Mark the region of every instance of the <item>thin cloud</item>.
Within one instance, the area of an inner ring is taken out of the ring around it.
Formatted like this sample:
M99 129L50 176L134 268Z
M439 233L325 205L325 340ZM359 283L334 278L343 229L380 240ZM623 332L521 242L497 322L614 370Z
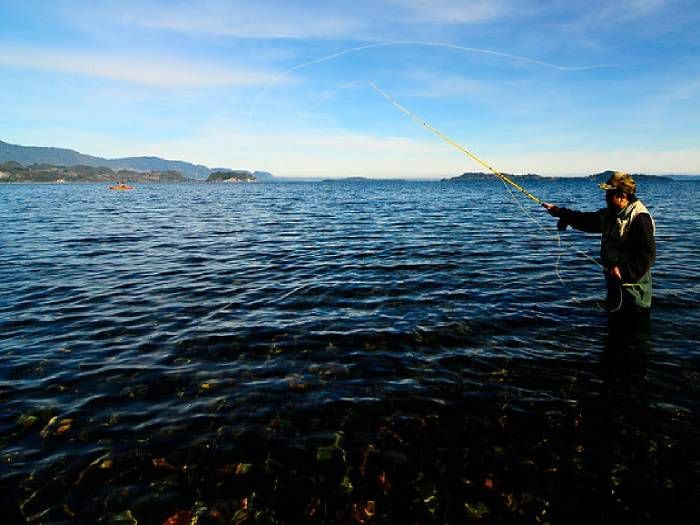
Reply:
M428 70L416 70L409 73L408 77L416 87L403 89L403 97L416 97L430 99L441 99L445 97L473 97L493 99L497 98L499 87L492 82L466 77L461 75L438 73Z
M157 151L160 157L185 158L192 162L200 162L210 166L226 166L244 169L263 169L280 176L336 176L350 173L371 176L425 176L438 173L455 173L462 159L447 146L428 137L424 140L417 140L401 137L384 137L369 133L354 133L341 130L313 129L261 134L239 132L233 123L222 120L213 120L186 137L173 141L133 144L134 151L139 151L147 146L149 151Z
M220 0L211 0L194 5L150 2L130 3L126 6L120 5L119 18L125 22L143 27L195 34L232 36L242 38L352 38L377 36L386 32L381 21L391 21L392 25L414 26L418 24L474 24L495 20L516 12L507 0L481 0L466 2L455 0L358 0L352 3L336 2L321 2L312 7L306 2L263 0L256 2L224 2Z
M640 28L645 31L656 32L662 24L663 16L669 5L671 0L616 0L598 2L591 5L587 5L582 9L575 8L571 11L567 3L562 15L570 22L563 26L572 33L597 35L602 29L618 28L626 33L630 31L630 26L641 24Z
M617 22L645 17L653 14L668 6L668 0L619 0L610 4L601 11L600 18L609 18L613 19Z
M379 177L419 177L438 178L458 175L466 171L487 171L482 167L450 146L430 138L416 140L399 137L381 137L365 133L319 132L258 136L232 135L215 138L209 133L199 138L190 138L184 143L172 148L163 148L172 155L182 154L182 148L191 148L193 155L217 159L217 165L227 165L269 170L278 176L339 176L351 174ZM517 173L524 170L545 175L575 175L595 173L608 169L621 169L626 171L658 174L700 172L700 149L646 150L632 149L603 151L589 150L558 152L538 151L520 155L510 154L502 150L492 155L487 151L476 151L488 162L492 160L500 171ZM275 143L269 152L259 148L260 142ZM221 153L231 149L231 144L236 144L237 151L229 157Z
M388 0L387 4L400 8L398 18L407 22L418 23L455 24L471 24L496 20L510 13L511 9L506 2L501 1L485 0L468 2L453 0Z
M609 169L617 169L628 172L653 174L696 173L700 172L700 149L696 148L674 150L634 149L618 149L606 151L598 150L588 150L561 152L535 152L520 156L515 159L505 157L503 164L503 170L522 170L522 166L527 166L528 171L549 175L569 175L594 173ZM576 172L572 172L572 167L576 167Z
M344 14L324 10L323 4L311 10L305 4L297 5L286 2L256 2L242 3L220 2L208 2L197 6L183 5L173 8L170 4L154 5L133 4L121 17L125 22L142 27L203 35L231 36L241 38L293 39L308 38L326 38L354 34L364 25L360 18L354 17L351 10Z
M362 80L354 80L336 87L332 90L325 93L310 107L306 111L306 113L310 113L329 100L335 97L338 92L348 89L353 86L364 83Z
M229 66L196 63L170 58L148 58L129 56L120 56L73 50L58 50L54 48L4 45L0 49L0 65L102 78L151 87L192 89L199 88L262 85L270 82L273 77L268 73L244 69L234 70Z

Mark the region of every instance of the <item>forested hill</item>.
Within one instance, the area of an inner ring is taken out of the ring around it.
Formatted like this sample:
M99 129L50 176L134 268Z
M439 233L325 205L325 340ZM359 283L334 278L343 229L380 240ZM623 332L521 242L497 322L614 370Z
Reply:
M68 167L73 166L81 166L97 168L105 167L115 171L128 170L143 172L172 172L177 171L187 178L204 180L214 171L225 168L210 169L206 166L194 164L184 161L163 159L153 156L130 157L110 159L83 154L71 149L14 145L0 140L0 163L11 161L17 162L24 166L39 165L47 165ZM275 178L269 173L261 170L252 172L258 181L270 181Z
M141 183L154 182L166 183L183 182L189 180L177 171L152 171L144 172L129 170L115 170L105 167L94 167L81 165L69 166L56 166L48 164L34 164L26 167L15 161L0 163L0 183L23 182L67 183L76 182L111 182L124 181Z

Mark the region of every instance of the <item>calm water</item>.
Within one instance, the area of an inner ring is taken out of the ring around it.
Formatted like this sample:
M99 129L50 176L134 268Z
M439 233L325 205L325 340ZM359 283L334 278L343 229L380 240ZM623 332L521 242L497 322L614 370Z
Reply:
M648 183L639 192L658 222L654 312L648 327L616 330L596 303L603 295L601 270L578 252L597 255L599 237L568 231L559 240L541 229L525 212L549 228L555 223L542 209L494 183L355 182L240 185L142 185L132 192L109 192L104 185L0 185L0 496L6 519L34 523L317 523L689 523L698 517L698 449L700 182ZM602 193L589 182L528 183L532 193L561 205L592 210L603 205Z

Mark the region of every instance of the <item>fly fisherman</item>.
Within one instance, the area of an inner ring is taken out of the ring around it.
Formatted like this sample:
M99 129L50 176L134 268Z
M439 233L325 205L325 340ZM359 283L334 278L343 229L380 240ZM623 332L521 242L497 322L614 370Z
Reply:
M654 222L648 210L636 196L636 183L628 173L614 172L607 182L598 185L605 193L607 207L596 212L581 212L558 207L548 203L541 204L551 215L560 219L558 226L561 231L569 225L576 229L590 233L602 233L601 254L607 285L607 308L610 313L636 313L648 314L651 305L652 293L651 267L655 260L656 253L654 235L655 227Z

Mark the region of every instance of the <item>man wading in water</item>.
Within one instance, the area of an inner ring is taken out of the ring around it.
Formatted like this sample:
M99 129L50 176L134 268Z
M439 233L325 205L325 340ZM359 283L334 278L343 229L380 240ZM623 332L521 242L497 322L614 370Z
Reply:
M635 196L636 183L628 173L615 172L607 182L598 186L605 191L607 207L596 212L580 212L558 207L548 203L541 204L551 215L560 219L558 226L561 231L569 225L576 229L590 233L602 233L601 254L607 285L607 308L610 313L641 314L647 316L651 305L652 290L651 267L655 260L654 222L648 210Z

